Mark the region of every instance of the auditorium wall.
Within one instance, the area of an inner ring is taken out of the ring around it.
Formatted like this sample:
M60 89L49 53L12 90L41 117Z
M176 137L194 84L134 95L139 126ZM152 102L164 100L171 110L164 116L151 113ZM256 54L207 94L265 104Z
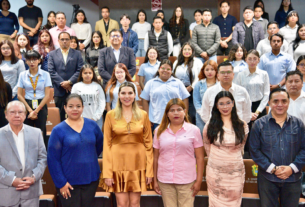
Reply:
M265 11L269 13L269 20L272 21L273 21L277 10L278 10L281 3L281 0L263 0L265 7ZM305 23L305 17L304 13L305 5L305 0L291 0L293 8L299 13L300 17L300 23ZM243 13L242 11L244 7L249 6L247 5L253 6L255 1L253 0L241 0L240 3L240 10L241 10L240 14L240 18L243 19L242 15Z
M87 18L89 22L92 26L94 29L95 23L100 17L99 15L100 13L98 6L96 4L89 0L35 0L33 4L41 8L43 13L44 18L43 19L43 25L45 25L47 21L47 16L48 12L52 10L56 12L58 11L62 11L66 14L67 18L67 25L69 26L70 24L73 11L73 9L72 5L75 4L79 4L81 8L85 11ZM11 7L10 11L15 13L18 17L18 12L19 8L20 8L26 5L26 4L25 0L10 0ZM22 32L22 26L19 31Z

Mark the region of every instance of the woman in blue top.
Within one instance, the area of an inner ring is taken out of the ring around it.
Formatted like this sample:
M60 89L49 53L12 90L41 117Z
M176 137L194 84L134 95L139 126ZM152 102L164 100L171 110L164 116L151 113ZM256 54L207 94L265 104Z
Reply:
M26 119L25 124L35 127L40 128L43 133L45 145L47 146L48 141L46 135L46 124L48 112L47 103L49 101L50 93L50 87L52 86L51 79L49 73L42 70L38 68L38 66L41 60L41 56L36 50L30 50L25 53L26 62L29 66L29 70L23 71L20 75L19 80L17 85L18 87L18 98L26 107L28 114ZM25 91L25 96L23 96L23 88Z
M98 162L98 157L101 153L103 148L103 135L99 127L95 121L82 117L83 107L83 101L80 95L72 94L67 97L64 107L68 118L53 128L49 141L47 161L50 174L54 183L63 207L86 206L91 206L99 183L100 169Z
M247 55L247 51L245 47L242 44L238 43L231 48L228 59L233 66L234 68L234 77L233 81L234 83L238 75L238 73L248 69L248 65L245 61L246 55Z
M149 118L151 122L153 131L161 123L165 108L169 100L176 98L180 98L185 104L188 110L188 98L190 95L182 82L178 79L174 77L172 72L173 66L170 60L164 59L161 63L157 72L154 78L147 82L140 96L142 99L143 109L149 114Z
M279 28L283 28L281 27L285 26L285 24L286 18L289 12L293 10L294 10L291 3L291 0L282 0L281 3L280 7L279 8L276 13L274 20L279 24Z
M203 65L202 61L198 58L195 58L195 51L193 47L190 42L185 42L182 46L179 53L178 59L174 62L173 67L173 73L178 79L182 81L186 88L189 93L191 94L189 98L189 106L188 110L189 114L189 119L191 123L195 124L196 120L195 121L196 113L193 102L193 97L191 93L192 92L195 85L198 80L198 76L201 69Z
M16 38L17 33L19 30L19 25L17 17L14 13L7 11L9 10L11 6L9 1L7 0L2 0L0 5L0 9L2 10L0 13L0 42L7 39L8 40L9 40L13 43L15 36Z
M115 65L112 75L111 79L109 80L105 90L106 92L106 110L109 111L115 108L118 100L118 94L119 88L121 85L123 83L127 81L132 83L135 87L136 91L136 98L137 102L139 100L138 95L137 88L135 84L134 84L126 66L122 63L119 63Z
M153 46L150 46L147 51L146 54L144 62L140 67L140 69L138 73L139 79L139 84L142 90L143 90L146 83L154 77L159 67L160 63L160 57L157 48Z
M45 30L41 30L38 37L38 43L35 45L34 45L33 49L39 52L40 55L42 56L43 60L41 64L41 69L45 71L48 71L48 65L49 53L55 49L51 35L47 29L43 29Z
M202 135L202 132L205 124L201 118L200 113L202 105L202 102L203 96L206 91L209 87L214 86L217 82L217 69L218 65L215 61L211 60L207 60L204 64L198 76L199 80L195 85L193 92L193 98L194 106L196 110L196 122L197 128L198 126Z

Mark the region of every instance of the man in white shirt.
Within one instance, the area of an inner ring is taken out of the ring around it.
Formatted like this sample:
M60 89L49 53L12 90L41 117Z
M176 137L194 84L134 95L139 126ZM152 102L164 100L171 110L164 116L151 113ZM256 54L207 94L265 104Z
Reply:
M154 27L153 31L148 31L144 39L144 50L147 51L148 47L153 46L157 47L159 54L161 60L166 59L169 57L173 50L173 40L171 34L167 31L163 29L162 30L163 23L164 25L162 18L157 16L153 18L153 27Z
M13 101L8 103L5 114L7 121L8 119L9 124L1 128L0 129L0 206L3 207L11 206L16 207L39 207L39 197L42 191L42 185L40 181L44 173L47 163L47 156L42 134L40 129L23 124L26 117L26 109L23 103L19 101Z
M259 42L256 49L259 52L260 56L261 56L266 53L271 52L272 50L270 43L270 37L274 34L278 33L279 31L279 26L277 22L276 21L272 21L268 23L267 28L267 32L269 36ZM284 39L283 44L281 47L281 52L283 52L287 53L288 51L289 46L288 42Z
M226 61L218 65L218 72L217 76L219 83L213 86L206 91L203 97L202 102L202 106L200 114L203 121L206 123L208 122L211 116L211 112L213 107L216 95L221 91L227 91L231 92L235 100L238 117L248 123L250 122L251 118L251 102L250 98L246 89L240 86L233 83L234 74L233 71L233 67L230 62Z
M301 72L297 70L293 71L291 71L287 73L286 78L286 88L288 93L290 97L290 101L287 113L289 114L296 117L301 119L305 125L305 93L302 89L303 85L303 76Z

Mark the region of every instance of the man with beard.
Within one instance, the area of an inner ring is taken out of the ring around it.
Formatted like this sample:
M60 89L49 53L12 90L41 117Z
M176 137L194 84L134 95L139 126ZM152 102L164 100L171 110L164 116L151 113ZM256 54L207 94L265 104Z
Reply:
M33 5L34 1L35 0L25 0L27 4L27 5L19 9L18 17L20 25L23 27L23 33L27 34L29 36L31 48L33 45L37 44L38 39L39 29L41 26L43 19L43 17L42 12L40 8Z

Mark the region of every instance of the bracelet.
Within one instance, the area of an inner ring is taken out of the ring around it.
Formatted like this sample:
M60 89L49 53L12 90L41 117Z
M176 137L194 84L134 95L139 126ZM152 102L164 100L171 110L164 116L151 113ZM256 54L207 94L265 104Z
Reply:
M259 116L260 112L261 111L256 110L255 114L258 114Z

